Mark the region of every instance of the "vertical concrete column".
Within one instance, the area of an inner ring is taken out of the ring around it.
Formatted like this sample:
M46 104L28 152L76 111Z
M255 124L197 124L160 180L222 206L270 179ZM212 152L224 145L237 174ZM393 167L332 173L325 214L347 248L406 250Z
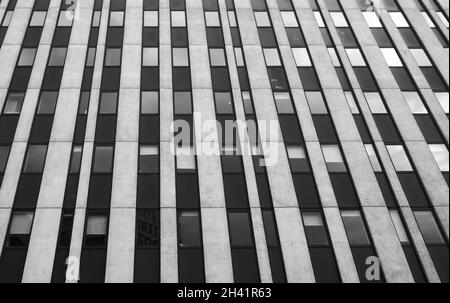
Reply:
M124 38L122 53L121 78L118 109L117 128L112 186L111 207L109 227L105 282L119 282L132 283L134 278L135 227L136 215L136 199L139 141L140 80L141 68L143 4L142 0L136 1L127 1L125 17Z
M422 2L425 9L429 12L430 16L430 18L434 21L436 25L444 34L448 42L449 36L449 29L445 25L439 16L438 15L436 10L435 12L432 2L434 0L423 0Z
M347 15L353 28L359 28L355 33L360 42L362 50L366 57L370 68L371 68L385 98L395 122L401 134L410 153L416 167L423 166L428 167L426 173L418 169L419 174L434 206L439 206L443 201L448 203L448 188L445 181L432 156L431 151L427 148L420 151L428 156L415 159L413 156L416 152L411 149L413 145L407 143L419 142L422 144L426 144L422 134L416 122L404 100L403 96L378 47L373 44L370 40L375 41L361 15L360 12L350 11ZM446 200L439 197L447 196ZM403 99L403 103L398 101Z
M87 119L85 139L81 164L77 197L69 256L80 259L83 241L86 211L92 162L94 149L94 142L97 116L102 73L107 29L108 25L110 0L103 0L103 6L101 14L101 21L99 29L99 34L94 68L90 100ZM68 282L78 282L76 281L65 281Z
M79 11L82 18L74 19L71 36L58 99L43 177L35 215L35 222L45 221L47 224L33 224L29 248L24 270L23 282L50 282L52 274L55 253L59 230L59 226L72 147L72 140L75 127L77 110L79 99L79 89L81 85L84 68L85 57L89 35L90 22L92 14L92 6L87 3L80 3Z
M24 21L30 19L33 3L27 0L18 0L9 25L1 48L0 49L0 66L2 66L2 72L0 75L0 88L8 89L20 51L21 46L26 30L28 23ZM3 10L3 15L6 10L2 7L0 10ZM6 8L7 3L5 3Z
M287 75L298 117L305 142L305 146L310 160L313 173L316 180L319 194L324 211L325 218L330 233L334 251L343 283L352 283L359 282L358 274L353 259L334 193L324 160L307 101L288 39L277 3L275 0L268 1L271 17L284 65ZM306 14L311 9L305 9L305 13L301 18L303 22L309 25L305 31L311 32L310 42L314 44L311 38L318 34L318 28L313 26L315 19L312 14ZM329 54L323 54L323 49L322 47L320 57L326 59ZM351 134L353 130L349 126L344 125L345 129ZM322 46L317 40L316 46L311 45L309 46L318 48ZM339 90L336 95L343 94Z
M277 222L280 240L288 282L314 282L315 280L306 240L303 224L296 197L284 144L282 138L276 109L261 47L250 1L235 2L236 12L240 30L250 83L254 100L259 129L269 131L267 124L271 122L275 129L270 127L271 136L263 136L262 141L264 152L267 156L272 151L278 156L275 165L266 167L273 200L275 216ZM273 136L275 130L278 136ZM266 147L270 147L271 151Z
M262 214L252 157L251 153L250 144L248 136L244 130L238 128L238 134L242 156L250 207L254 237L261 282L264 283L269 283L273 282L267 245ZM224 39L230 77L234 102L236 116L236 120L244 124L246 120L244 109L236 62L234 52L226 5L224 0L219 0L220 13L223 29Z
M391 38L398 51L399 56L404 60L405 66L411 74L427 106L430 110L430 113L434 118L437 124L448 143L449 140L449 121L436 97L435 96L429 84L411 53L403 38L393 22L387 11L381 10L379 13L380 18L388 31Z
M354 89L355 99L359 106L360 112L366 122L369 131L374 141L374 146L378 153L380 158L380 162L383 166L386 174L391 184L396 199L401 207L400 211L405 219L409 216L411 210L408 202L395 170L388 154L385 146L374 120L358 81L355 75L344 48L337 32L333 25L330 15L324 10L324 18L325 22L328 26L330 34L336 46L337 52L342 62L342 65L348 75L351 85ZM427 248L420 233L415 233L411 233L413 243L416 248L429 280L432 281L439 281L438 277ZM418 230L417 222L414 220L406 220L407 230ZM356 4L353 2L343 1L344 8ZM371 38L370 42L374 45L377 43ZM359 30L356 27L355 31Z
M399 0L398 2L403 11L405 16L411 24L412 29L416 32L434 63L441 74L444 78L446 84L449 85L449 60L441 60L448 57L448 50L446 51L442 46L438 39L419 10L418 10L413 1L403 0ZM448 42L448 29L445 31L447 40Z
M160 171L161 193L160 228L161 236L160 251L161 283L178 283L178 257L177 222L176 196L175 158L172 151L173 131L170 129L174 119L173 110L172 69L171 30L170 0L160 0L160 12L159 16L160 36L160 138Z
M206 282L211 283L233 282L233 275L230 242L228 227L221 165L218 135L216 127L203 131L202 126L205 121L216 121L210 68L202 1L198 0L186 1L189 44L190 62L194 111L195 143L197 151L197 156L201 211ZM214 144L214 154L210 155L203 154L200 150L202 144Z
M336 73L325 45L322 40L320 43L310 46L310 53L330 111L349 169L370 231L387 280L391 282L413 282L413 278L390 217L377 181L349 108ZM311 20L312 10L298 10L298 18L305 34L306 43L310 44L315 38L308 38L313 31L310 27L317 27L316 22L305 22L301 20ZM360 11L353 8L347 10L346 2L343 6L347 16ZM385 224L378 224L382 219ZM305 14L311 16L306 18ZM355 24L351 24L354 29Z
M432 205L436 207L444 205L448 206L448 187L428 147L423 147L420 152L425 156L417 158L413 156L419 152L412 149L419 148L415 143L426 144L423 136L410 110L406 103L394 77L391 72L380 50L376 45L368 27L359 11L354 10L346 12L352 28L358 28L355 34L361 45L362 52L365 54L368 64L374 75L378 83L395 122L416 167L431 201ZM445 221L440 222L445 226ZM423 170L418 168L423 166Z
M2 3L0 3L0 20L3 20L4 15L6 11L6 8L8 4L8 0L4 0L6 1L2 1Z
M37 52L35 63L32 71L28 88L26 92L22 110L11 149L8 162L0 190L0 209L5 210L4 214L11 211L13 204L22 168L22 164L25 154L30 130L40 90L40 86L33 85L32 80L41 82L43 77L49 49L49 45L40 45ZM23 21L30 19L33 4L31 1L23 0L19 0L14 14L7 32L14 32L15 34L10 34L5 37L4 43L0 50L0 66L5 66L6 70L0 74L0 88L5 92L9 87L10 83L19 54L28 23ZM49 21L45 24L43 34L52 37L55 24ZM6 235L8 219L4 230L0 230L0 243L3 243ZM49 9L49 14L54 14L55 12ZM38 59L42 59L43 65ZM4 102L4 93L2 102Z
M26 149L26 142L14 142L11 148L9 159L5 171L4 176L0 190L0 211L3 218L7 218L0 225L0 244L4 245L3 244L6 237L7 230L9 221L9 216L12 208L16 190L21 172L22 164ZM1 258L1 251L0 256Z

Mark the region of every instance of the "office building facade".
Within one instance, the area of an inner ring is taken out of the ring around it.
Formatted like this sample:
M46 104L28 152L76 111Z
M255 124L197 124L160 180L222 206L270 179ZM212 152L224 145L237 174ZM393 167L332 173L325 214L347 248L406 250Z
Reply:
M449 282L449 256L449 4L448 0L130 0L0 0L0 282L106 282L147 283L230 282L270 283Z

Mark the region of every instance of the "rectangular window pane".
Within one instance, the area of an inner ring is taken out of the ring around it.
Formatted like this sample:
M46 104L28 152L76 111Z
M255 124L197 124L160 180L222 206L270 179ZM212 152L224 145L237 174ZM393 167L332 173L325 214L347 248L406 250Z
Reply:
M359 211L342 211L341 213L344 225L350 245L370 245L370 243L366 230L363 220Z
M188 49L186 48L173 48L173 66L181 67L185 67L189 66L189 62Z
M189 92L174 92L174 100L175 114L191 114L192 112L192 108L191 93Z
M178 243L179 247L185 248L194 247L202 247L201 233L199 212L182 212L178 214Z
M107 215L103 214L90 214L88 217L86 233L86 235L107 235L108 221Z
M251 229L251 225L248 213L244 212L240 213L236 212L230 212L228 215L229 219L231 243L232 247L248 247L253 245Z
M323 145L322 148L323 153L327 167L330 172L345 172L346 170L345 164L341 154L338 146L336 145Z
M293 114L295 113L289 93L274 93L275 102L276 104L277 110L279 114Z
M157 146L141 146L140 148L139 163L139 172L142 173L159 173L159 147Z
M115 114L117 111L117 105L118 93L102 93L101 96L99 113L102 114Z
M55 48L52 48L49 61L49 66L63 66L65 61L66 54L67 48L57 47L53 47Z
M111 173L112 169L113 157L113 147L105 146L99 146L95 148L95 154L93 172L96 173Z
M159 62L159 57L158 52L159 54L159 48L143 48L143 63L142 61L143 66L158 66Z
M10 228L10 230L9 234L14 235L25 235L30 234L33 220L34 214L33 212L14 212Z
M6 103L4 110L4 114L19 114L21 110L24 99L24 93L10 93L7 98Z
M144 11L144 26L147 27L157 27L158 25L158 11Z
M72 152L70 168L70 173L79 173L81 164L82 150L82 146L74 146Z
M43 145L30 145L28 149L27 155L25 160L24 169L24 173L42 173L42 172L44 168L45 159L47 148L47 146Z
M158 92L152 92L148 91L146 92L142 92L141 111L142 114L158 114L159 112L159 97Z
M443 244L445 243L439 230L439 228L432 213L429 211L415 211L414 214L426 244Z
M178 170L195 170L196 168L195 158L194 151L192 147L178 147L177 150L176 161Z
M324 224L322 216L319 212L306 212L302 214L305 227L305 230L309 246L320 245L326 245L329 243L327 233Z
M54 114L58 96L58 92L42 92L40 97L38 110L37 113L40 114Z
M36 48L24 48L21 53L18 64L20 66L32 66L33 64L36 53Z
M10 148L7 146L0 146L0 173L2 173L5 171L8 159L9 151Z

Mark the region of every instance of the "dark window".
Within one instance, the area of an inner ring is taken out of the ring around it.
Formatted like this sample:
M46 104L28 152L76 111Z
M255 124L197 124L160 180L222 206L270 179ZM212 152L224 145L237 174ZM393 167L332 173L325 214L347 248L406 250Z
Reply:
M223 48L224 46L224 42L223 33L221 28L209 27L206 29L208 46L210 48Z
M232 249L233 270L235 283L255 283L259 282L259 272L256 253L254 249Z
M159 208L160 204L160 179L159 175L149 174L140 174L138 177L137 202L137 207L142 208Z
M200 220L200 216L198 212L190 211L192 212L183 211L178 214L178 244L180 248L197 248L202 246L201 231Z
M328 245L329 243L327 232L321 212L303 212L303 220L305 228L305 232L309 246L321 246Z
M382 138L385 143L389 143L396 144L401 143L401 140L396 127L392 119L389 115L383 114L379 114L373 116L377 126Z
M402 173L398 175L400 181L409 203L413 207L429 207L428 199L418 178L414 173Z
M367 67L357 67L359 68L354 68L354 71L359 82L362 90L365 91L373 91L377 92L378 91L376 83L372 75Z
M5 172L6 167L7 163L10 149L8 146L0 146L0 174Z
M412 91L416 89L414 83L406 69L403 67L393 67L395 68L391 68L391 70L399 86L402 91Z
M186 91L191 90L191 82L190 69L188 68L176 67L178 68L173 68L173 89L176 90ZM155 88L159 90L159 87ZM158 73L158 77L159 79L159 75Z
M64 247L66 248L70 247L72 232L73 223L74 215L72 212L67 212L62 215L60 228L59 232L58 247Z
M425 139L429 144L436 143L443 143L443 140L439 131L437 128L435 123L430 115L421 115L419 114L414 116L418 125Z
M397 30L399 30L405 42L409 48L417 48L422 47L421 43L419 41L411 28L401 28Z
M18 115L0 115L0 144L11 144L14 138L15 133L19 117Z
M109 207L110 203L111 192L112 184L112 176L108 175L92 175L89 186L88 205L90 208L101 209Z
M231 90L231 84L229 75L228 68L222 68L214 67L216 68L211 68L211 74L212 78L213 88L216 91L227 91Z
M106 36L106 46L109 47L121 47L123 43L123 28L119 27L116 28L110 27Z
M2 256L0 259L0 283L20 283L22 279L23 271L26 259L27 253L26 249L6 249L2 252Z
M316 208L320 206L320 201L318 193L316 187L314 177L310 174L293 174L293 180L295 189L298 199L299 206L303 208Z
M187 29L185 28L172 28L172 38L171 36L172 46L175 47L187 47L189 43L188 42L188 36Z
M260 201L261 207L272 207L272 201L270 188L268 180L266 174L257 174L256 177L257 184L259 197Z
M7 240L7 247L24 247L28 246L31 230L33 222L34 214L33 212L25 211L16 211L12 213Z
M313 266L315 277L317 283L337 283L341 282L340 276L336 261L334 257L333 250L330 248L322 247L324 248L310 248L310 255Z
M156 283L160 282L160 253L159 249L147 248L136 248L135 252L134 269L134 283Z
M159 45L159 32L158 28L151 28L145 27L147 28L143 28L143 42L142 40L143 47L158 47ZM174 39L173 36L172 39Z
M82 251L80 265L80 283L103 283L105 278L106 258L106 249L83 249Z
M361 283L380 283L384 281L383 277L382 276L380 280L368 281L366 277L367 266L366 263L367 258L371 257L376 256L375 250L369 247L358 247L356 248L351 248L354 259L356 267L360 280Z
M392 47L392 43L384 28L374 28L373 27L372 32L380 48L381 47L385 47L387 48Z
M112 143L115 141L116 133L116 129L117 119L115 115L99 115L97 118L97 123L95 137L95 141L98 143Z
M203 253L201 249L179 249L178 254L178 265L179 283L202 283L205 281L204 266L204 260Z
M136 236L136 245L140 248L146 247L147 248L155 248L159 247L160 240L160 219L159 212L150 210L137 210L137 216L136 229L137 227Z
M304 90L307 91L315 91L320 90L320 85L319 80L315 71L314 68L310 67L300 67L302 68L298 68L298 70Z
M301 132L297 116L295 115L279 115L279 120L280 126L284 141L287 143L296 144L301 144L303 141Z
M434 91L441 91L445 92L449 90L448 89L437 71L434 67L424 67L426 68L422 68L422 72L427 80L429 84Z
M43 145L30 145L28 148L23 170L24 173L42 173L44 168L45 159L47 148L47 146Z
M268 27L264 28L258 28L258 31L261 44L262 47L277 47L277 43L276 39L275 34L272 28Z
M376 173L376 177L383 196L385 202L388 207L395 207L396 205L395 201L396 201L390 186L389 182L384 174L385 173Z
M330 116L328 115L314 115L313 118L314 123L317 133L319 140L322 144L330 144L337 143L338 141L336 133L334 129L333 123Z
M364 120L362 116L358 114L353 116L358 130L362 140L365 143L369 143L372 141L371 138L369 131Z
M449 283L449 250L447 246L443 246L445 247L429 247L429 251L436 269L440 278L442 283Z
M252 247L253 243L252 228L249 215L247 212L230 212L228 215L229 221L229 225L231 242L231 246L235 248L238 247Z
M302 47L306 46L305 40L303 35L300 29L298 28L286 28L286 31L291 47Z
M335 193L338 204L341 207L358 207L358 202L356 194L350 176L346 173L338 174L334 173L330 175L331 182Z
M238 174L234 174L230 175L223 175L226 204L228 208L248 208L248 201L246 184L244 175Z
M286 91L289 89L287 80L286 75L283 68L279 67L272 67L267 69L272 88L275 91Z
M344 47L348 48L357 47L358 47L358 45L352 33L350 28L339 27L341 28L336 28L336 29Z
M14 204L14 208L28 209L35 208L37 203L41 183L42 175L40 174L23 174L20 178L16 192Z
M30 140L29 138L30 143L35 144L44 144L48 143L50 138L53 122L53 116L41 116L37 115L34 119L33 124L30 135Z
M108 222L108 218L107 214L100 212L92 212L87 215L86 221L86 226L85 245L91 247L105 247L107 240Z

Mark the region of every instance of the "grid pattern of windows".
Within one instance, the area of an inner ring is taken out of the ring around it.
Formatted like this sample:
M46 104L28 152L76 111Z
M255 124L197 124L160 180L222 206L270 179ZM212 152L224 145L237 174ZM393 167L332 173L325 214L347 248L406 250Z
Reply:
M7 218L4 234L0 234L0 282L17 282L38 279L59 283L69 282L65 271L73 253L79 261L77 282L195 283L200 282L276 283L295 282L448 282L449 83L448 72L448 8L443 1L415 0L408 4L403 1L270 0L170 0L161 7L161 0L95 0L81 6L63 1L50 9L50 0L35 0L32 7L24 7L16 0L0 3L0 168L0 215ZM35 259L42 234L49 236L48 258ZM372 261L381 261L372 276L367 271Z

